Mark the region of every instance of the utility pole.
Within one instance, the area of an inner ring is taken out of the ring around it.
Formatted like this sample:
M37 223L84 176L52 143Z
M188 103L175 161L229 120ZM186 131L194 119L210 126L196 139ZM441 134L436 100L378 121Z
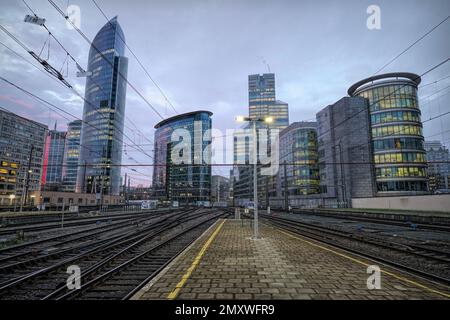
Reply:
M26 174L26 182L24 186L25 190L24 194L23 201L21 201L21 205L20 212L24 211L23 210L23 206L27 204L27 200L29 188L30 178L31 164L34 147L35 146L31 145L30 151L28 164Z
M103 204L104 198L103 200L104 194L103 196L104 180L104 175L101 175L100 180L101 178L100 187L100 212L103 208Z
M234 167L233 170L232 181L231 179L232 187L232 204L234 208L235 206L235 171L236 167Z
M82 191L83 193L87 193L87 183L86 179L87 169L87 162L85 159L84 164L84 170L83 183L83 187Z
M128 177L128 183L127 198L127 205L129 205L129 194L131 190L131 179L132 178Z
M338 145L339 149L340 165L341 176L342 198L344 207L347 207L346 202L347 202L346 189L345 177L344 168L343 156L342 149L341 141L339 139Z
M259 238L258 213L258 204L257 171L257 138L256 121L252 121L253 123L253 162L254 160L253 169L253 177L254 199L254 238L257 239Z
M101 178L101 182L100 199L100 211L103 210L104 196L104 187L105 169L105 165L106 164L102 163ZM102 153L104 158L106 158L106 150L104 146L103 149L103 153ZM103 158L102 161L103 163Z
M127 193L127 173L125 173L125 177L123 186L124 200L125 205L126 205Z
M287 176L286 159L283 164L284 168L284 190L285 206L285 210L289 211L288 202L288 181Z
M220 200L220 179L218 179L217 190L217 201L219 204Z

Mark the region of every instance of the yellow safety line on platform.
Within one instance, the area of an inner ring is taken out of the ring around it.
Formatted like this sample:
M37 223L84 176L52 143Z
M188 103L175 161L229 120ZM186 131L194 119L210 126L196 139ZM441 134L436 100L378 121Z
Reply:
M171 300L176 299L179 294L180 291L195 269L198 265L211 244L217 236L226 220L223 220L218 226L216 229L204 245L197 255L189 268L183 276L181 280L170 293L167 297L167 299Z
M314 246L333 253L337 255L345 258L367 267L371 265L352 257L336 251L326 247L304 239L278 228L279 231L284 234L306 243L312 246ZM382 272L399 280L409 283L426 290L427 291L441 295L447 298L450 298L450 294L433 289L421 284L414 281L395 274L388 271L380 270Z

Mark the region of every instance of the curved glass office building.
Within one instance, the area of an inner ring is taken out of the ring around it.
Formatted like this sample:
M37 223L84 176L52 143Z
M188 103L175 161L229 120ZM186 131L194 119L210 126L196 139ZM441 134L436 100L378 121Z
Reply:
M194 204L192 205L204 204L210 201L211 185L211 152L209 147L211 143L212 113L208 111L195 111L163 120L155 126L154 161L155 165L153 173L153 195L162 201L177 202L181 205Z
M417 88L421 81L420 76L410 73L390 73L367 78L353 85L348 91L349 96L360 96L369 99L371 131L373 149L377 189L378 193L421 193L428 191L426 170L427 166L425 157L424 142L422 131L421 114L418 103Z
M306 195L319 193L319 185L320 181L319 172L318 142L317 135L317 122L297 122L280 132L280 165L281 185L287 180L287 185L288 195ZM286 179L284 176L284 163L286 163Z
M126 81L128 66L128 60L124 57L125 49L125 36L115 16L97 34L90 49L88 67L88 77L86 82L85 97L86 101L84 107L81 143L79 166L77 182L77 192L98 193L103 189L103 194L118 195L120 190L120 180L122 153L122 147L125 111Z

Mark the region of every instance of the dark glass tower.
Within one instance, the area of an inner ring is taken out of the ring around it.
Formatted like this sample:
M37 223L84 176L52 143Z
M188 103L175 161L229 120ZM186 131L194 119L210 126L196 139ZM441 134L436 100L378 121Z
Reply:
M210 201L211 189L211 152L205 152L211 144L212 113L208 111L196 111L175 116L171 118L163 120L155 126L155 166L153 174L153 195L160 200L169 202L178 201L180 205L198 205ZM178 138L174 142L171 137L177 129L183 129L188 131L192 144L188 147L190 162L183 165L176 165L172 158L173 150L177 145L181 143Z
M289 121L288 104L276 99L275 78L275 74L270 73L261 75L257 74L253 75L249 75L249 79L248 83L249 89L249 117L254 119L270 117L274 118L274 122L269 126L272 128L277 128L281 130L285 128L289 125Z
M46 152L47 156L46 160L47 164L46 173L45 183L46 187L51 188L60 188L61 186L63 174L63 164L65 147L66 139L66 132L63 132L55 130L50 130L47 137L46 146L48 152Z
M103 194L114 195L119 195L120 187L120 174L121 170L123 133L125 112L126 82L128 67L128 59L124 57L125 47L125 37L116 16L104 26L97 34L90 49L88 67L89 75L86 82L85 97L86 101L84 107L81 143L79 166L77 182L77 192L98 193L103 189Z
M284 167L280 168L279 173L280 182L278 185L281 187L287 180L287 186L278 191L279 197L284 196L283 192L287 191L288 196L309 195L319 193L319 162L318 151L317 122L295 122L285 129L280 134L280 164L287 164L285 172ZM283 177L286 171L286 178Z

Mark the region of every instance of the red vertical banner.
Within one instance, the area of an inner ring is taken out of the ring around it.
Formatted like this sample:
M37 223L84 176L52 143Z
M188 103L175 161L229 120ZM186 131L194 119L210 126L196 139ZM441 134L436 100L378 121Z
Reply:
M46 139L44 155L43 164L43 168L41 180L41 184L44 185L46 184L46 177L48 168L49 152L51 141L51 136L52 135L48 134Z

